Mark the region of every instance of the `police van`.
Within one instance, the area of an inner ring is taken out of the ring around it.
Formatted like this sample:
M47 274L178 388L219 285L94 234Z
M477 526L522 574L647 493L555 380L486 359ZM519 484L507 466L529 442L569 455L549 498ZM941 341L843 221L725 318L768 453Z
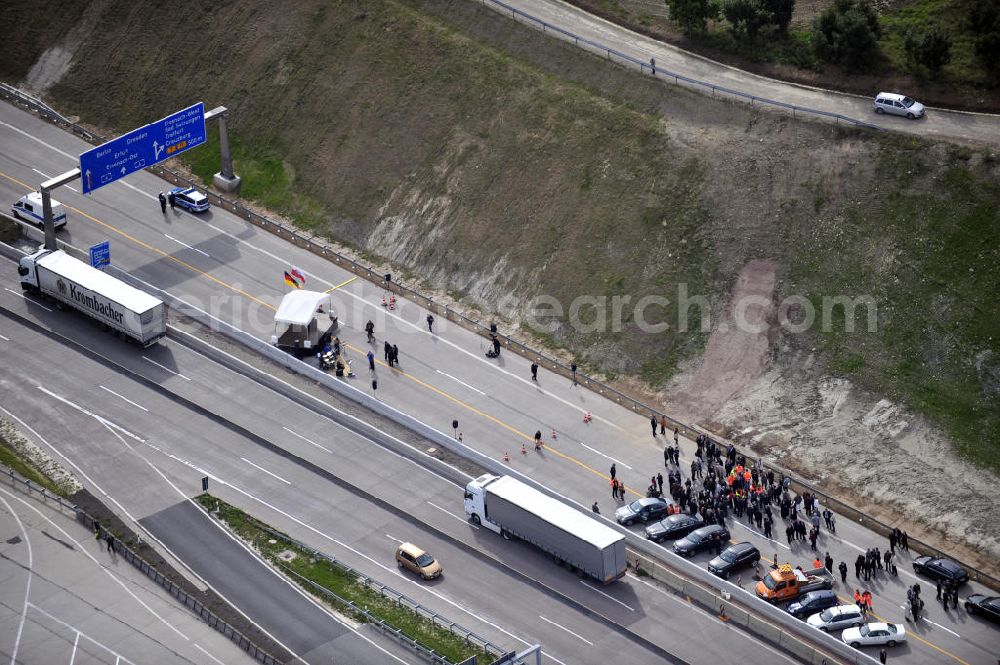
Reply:
M12 205L12 214L17 218L34 224L41 228L43 227L43 213L42 198L40 192L33 192L23 196ZM50 199L55 230L66 225L66 214L63 205L54 199Z

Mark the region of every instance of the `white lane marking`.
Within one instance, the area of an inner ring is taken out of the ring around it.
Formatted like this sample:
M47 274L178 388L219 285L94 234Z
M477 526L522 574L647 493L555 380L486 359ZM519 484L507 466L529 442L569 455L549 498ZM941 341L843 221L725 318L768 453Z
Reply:
M2 125L44 146L57 153L66 157L77 164L79 163L79 159L78 155L72 155L53 146L30 134L16 127L5 122L0 121L0 125Z
M173 237L167 234L163 234L166 238L183 246L187 248L200 253L209 258L211 258L209 254L203 251Z
M618 466L621 466L629 470L633 470L631 467L617 459L605 454L598 450L589 446L581 441L579 441L580 445L595 453L612 461Z
M634 609L625 603L598 589L584 580L579 580L582 584L590 589L616 603L624 607L630 611L635 611Z
M656 591L679 604L691 610L694 606L667 592L659 587L648 582L638 577L631 573L627 573L627 577L639 582ZM798 663L798 661L793 659L758 640L754 640L748 635L742 631L733 629L730 624L724 624L729 630L734 630L734 634L740 635L751 641L754 645L758 645L779 656L792 663Z
M49 312L53 311L52 309L41 304L35 299L26 297L25 295L12 290L6 287L5 290L12 294L25 300L44 309Z
M122 662L134 665L133 661L128 659L117 652L66 622L52 615L34 603L30 603L31 608L51 620L76 633L78 641L81 636L95 645L100 647L112 655L116 656L116 663Z
M372 430L432 462L444 466L471 481L472 476L453 465L443 461L385 431L379 429L354 415L340 409L307 392L277 377L273 376L237 357L221 349L215 350L236 363L257 374L263 375L282 384L285 389L293 391L326 409L330 409L345 418L354 422L361 428ZM423 466L414 460L381 446L376 440L367 435L354 431L324 415L325 420L379 447L383 450L451 485L464 489L464 485ZM301 406L286 395L273 389L260 386L277 397L294 405ZM170 326L175 333L190 337L198 342L203 341L187 332ZM196 351L191 351L210 362L215 363L210 358ZM464 447L472 453L486 457L472 448ZM404 416L404 414L390 406L387 407ZM243 377L249 381L254 382L250 377ZM243 376L233 370L228 370L235 374ZM425 424L414 417L415 422ZM345 386L354 389L349 383Z
M154 610L134 593L131 589L110 570L102 564L74 538L42 512L22 498L13 494L1 486L0 492L22 504L34 512L62 534L64 538L73 543L80 551L123 589L130 596L152 615L159 620L185 640L189 641L188 637ZM34 605L35 609L41 609Z
M405 665L410 665L385 649L344 621L296 584L276 570L260 557L258 553L232 534L218 520L208 519L211 523L264 567L315 607L333 620L349 629L359 637L394 660ZM288 651L305 665L309 665L307 661L290 649L261 626L252 621L239 607L230 601L216 589L212 589L239 612L262 632ZM181 497L199 510L202 510L201 506L180 490L166 475L146 459L147 464L169 484ZM220 480L219 482L243 494L252 499L263 502L259 499L228 483Z
M199 574L180 558L132 515L120 502L108 493L79 467L75 462L67 457L18 416L0 405L0 410L18 423L24 430L29 432L40 442L65 461L67 465L72 467L80 476L103 496L112 502L131 520L138 530L144 532L151 541L155 542L177 562L186 569L193 579L198 580L203 587L208 586ZM38 387L44 392L78 409L97 420L108 429L114 429L134 438L141 443L145 443L144 440L119 427L113 423L91 413L43 388Z
M71 654L70 665L73 665L75 661L75 657L78 649L79 640L81 633L78 629L76 632L73 648Z
M331 451L323 446L290 429L287 427L283 427L283 429L291 434L324 451L330 453Z
M920 618L952 634L957 638L961 639L960 635L954 631L953 631L946 627L936 622L932 621L928 619L924 616Z
M460 384L482 395L486 395L486 393L463 381L450 374L447 373L437 368L436 372L447 377Z
M94 418L103 424L141 443L147 443L144 439L111 421L78 405L63 397L49 390L42 386L37 386L38 389L51 397L62 402L86 415Z
M32 168L32 170L40 175L47 180L50 179L50 176L46 174L35 168Z
M168 453L163 454L193 468L203 475L210 475L214 481L227 487L253 501L257 502L323 538L340 546L390 573L395 575L443 601L474 618L492 627L526 646L531 646L532 643L505 629L498 624L473 612L464 605L453 600L437 591L399 574L398 570L389 567L323 532L286 511L239 487L213 475L191 463L176 457ZM189 501L192 501L158 469L146 459L147 464L159 474L182 496ZM547 652L543 652L552 660L562 665L567 665Z
M100 423L114 436L124 445L127 449L132 450L133 448L125 439L106 423Z
M3 335L0 335L0 339L2 339L9 342L10 340L11 339Z
M867 551L866 549L859 546L854 543L843 538L836 534L826 530L825 532L826 536L838 541L854 549L859 553L863 553ZM914 580L920 581L920 579L917 575L904 567L898 571ZM847 522L850 524L852 523L858 526L862 526L855 522Z
M14 518L22 532L27 549L28 559L28 566L26 587L23 608L13 649L11 661L11 665L15 664L17 660L17 655L29 605L29 601L32 577L33 577L33 553L29 536L26 529L17 514L6 500L0 498L8 511Z
M739 526L751 532L758 536L762 539L766 540L786 549L790 549L790 547L779 541L774 539L769 539L762 533L741 523L738 520L734 519L734 523Z
M431 506L461 522L473 528L478 530L480 527L457 515L445 509L430 501L426 502Z
M291 485L291 482L258 465L244 457L241 457L242 460L248 464L269 475L286 484Z
M391 540L392 540L398 543L402 544L404 541L391 535L391 534L386 533L385 536Z
M196 643L193 643L193 646L210 658L219 665L227 665L221 661L213 655Z
M186 380L191 381L191 379L182 374L171 369L155 361L144 355L141 357L148 362L157 366L171 374L172 374Z
M587 644L593 647L593 642L588 640L577 633L539 614L539 618L554 626L563 630L571 635L576 637Z
M100 388L114 395L145 412L149 411L148 409L131 400L108 388L103 385L99 385Z

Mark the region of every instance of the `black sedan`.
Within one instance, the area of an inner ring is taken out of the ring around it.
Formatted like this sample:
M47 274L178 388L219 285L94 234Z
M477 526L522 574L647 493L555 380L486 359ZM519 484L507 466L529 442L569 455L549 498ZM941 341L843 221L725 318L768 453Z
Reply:
M995 596L989 597L982 594L974 594L967 597L964 604L967 611L971 614L978 615L996 622L1000 622L1000 597Z
M731 538L727 528L714 524L697 529L684 538L676 541L673 546L674 552L682 556L689 557L702 550L713 547L718 543L725 543Z
M684 537L697 528L703 526L703 522L698 518L688 514L673 514L656 523L648 525L645 529L646 538L656 542L661 542L668 539L672 540Z
M637 521L646 522L659 519L665 515L667 511L668 505L664 500L657 498L643 498L632 502L632 503L617 509L615 514L617 522L628 527Z
M732 545L727 548L718 556L712 559L708 564L708 571L727 580L733 572L742 568L752 566L760 561L761 555L758 549L749 542L741 542Z
M923 574L935 580L948 581L954 582L960 585L968 581L968 575L965 569L952 560L943 558L936 558L928 556L921 556L914 559L913 564L914 571L919 574Z

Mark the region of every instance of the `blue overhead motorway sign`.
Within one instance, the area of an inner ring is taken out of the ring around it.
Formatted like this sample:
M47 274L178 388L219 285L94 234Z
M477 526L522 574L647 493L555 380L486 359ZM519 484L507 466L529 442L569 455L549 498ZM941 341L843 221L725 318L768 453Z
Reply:
M200 102L181 111L127 133L80 155L80 170L83 183L83 192L88 193L127 175L155 164L205 142L206 138L204 104Z
M99 268L110 265L110 248L108 240L103 242L90 248L90 258L92 267Z

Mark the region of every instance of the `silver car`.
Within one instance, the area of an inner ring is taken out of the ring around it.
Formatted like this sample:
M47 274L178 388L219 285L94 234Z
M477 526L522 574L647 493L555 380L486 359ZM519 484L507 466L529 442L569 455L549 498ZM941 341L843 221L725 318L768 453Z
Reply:
M920 118L924 115L925 109L923 105L909 97L900 94L892 93L880 92L877 96L873 103L874 112L881 114L886 113L897 115L904 116L910 119Z

